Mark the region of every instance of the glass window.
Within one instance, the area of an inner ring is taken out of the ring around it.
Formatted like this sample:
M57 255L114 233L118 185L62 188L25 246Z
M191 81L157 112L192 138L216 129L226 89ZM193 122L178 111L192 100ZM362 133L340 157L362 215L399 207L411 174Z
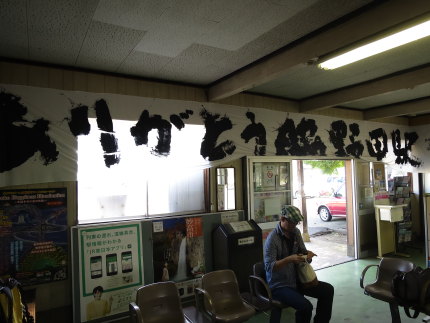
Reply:
M100 141L101 132L98 128L95 119L90 119L91 131L88 136L78 136L78 221L82 223L108 219L112 220L127 217L138 217L165 214L191 213L204 211L204 159L199 155L201 141L204 136L204 125L187 125L180 131L172 127L170 156L154 156L151 149L157 145L157 130L151 130L148 136L148 145L136 146L133 138L130 133L130 128L135 125L136 121L126 121L114 120L114 134L118 142L118 152L113 153L120 157L119 163L109 167L105 167L104 154Z
M235 197L235 169L232 167L222 167L216 169L217 181L217 211L233 210L236 208Z
M253 212L250 217L258 223L272 222L279 221L279 215L282 205L292 205L290 170L290 162L277 162L273 161L263 162L253 161L251 158L253 174L252 172L253 184Z

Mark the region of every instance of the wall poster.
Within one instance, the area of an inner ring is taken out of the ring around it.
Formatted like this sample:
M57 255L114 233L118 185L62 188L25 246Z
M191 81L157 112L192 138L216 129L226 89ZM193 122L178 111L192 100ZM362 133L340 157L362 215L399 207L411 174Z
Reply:
M263 186L267 188L275 187L276 181L276 176L277 170L275 165L273 164L264 164L263 167Z
M384 191L387 189L386 185L385 166L383 163L374 162L373 165L373 170L374 186L374 190L375 192Z
M135 299L137 287L143 285L143 264L141 250L141 225L137 222L99 226L86 226L78 228L79 246L80 257L79 262L81 322L93 320L98 318L128 311L128 304Z
M176 218L153 222L153 248L154 280L155 282L172 280L177 283L178 290L181 297L186 297L194 295L194 287L198 286L199 280L205 271L203 230L202 225L202 217L188 217L186 218Z
M47 188L45 189L30 189L0 190L0 275L14 275L23 286L67 279L67 260L68 250L67 227L67 188Z

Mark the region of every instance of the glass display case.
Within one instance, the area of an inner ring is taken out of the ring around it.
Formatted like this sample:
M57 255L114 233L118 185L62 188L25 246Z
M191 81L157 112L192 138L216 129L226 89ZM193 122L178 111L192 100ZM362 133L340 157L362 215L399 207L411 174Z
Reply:
M279 215L282 205L288 205L292 204L292 193L291 189L292 185L291 174L291 161L283 157L245 157L244 159L247 182L247 198L248 216L256 222L263 228L273 227L273 223L276 223L279 219Z

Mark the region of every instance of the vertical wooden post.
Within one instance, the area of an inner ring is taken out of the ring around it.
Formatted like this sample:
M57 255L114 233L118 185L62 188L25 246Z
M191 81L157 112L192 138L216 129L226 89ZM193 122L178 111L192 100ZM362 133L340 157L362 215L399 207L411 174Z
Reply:
M355 257L356 252L355 251L355 242L356 236L355 238L354 223L354 218L353 213L354 215L353 205L352 200L353 202L353 192L354 190L353 185L352 160L345 160L345 187L346 201L347 201L346 205L346 209L347 215L346 213L347 235L347 256L351 257ZM370 173L367 167L365 174L363 172L362 177L363 175L370 184Z
M307 217L306 198L304 190L304 179L303 166L303 162L302 160L298 160L297 167L298 176L300 190L301 208L302 214L304 218L303 223L303 231L302 235L304 242L310 242L310 237L308 231Z

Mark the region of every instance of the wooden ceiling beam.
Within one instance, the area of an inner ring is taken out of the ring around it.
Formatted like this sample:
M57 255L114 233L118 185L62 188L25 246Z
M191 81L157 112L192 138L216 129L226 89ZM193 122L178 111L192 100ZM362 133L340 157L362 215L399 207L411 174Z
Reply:
M414 0L410 1L398 0L390 0L382 3L368 11L362 13L334 27L324 31L313 37L307 39L293 47L285 50L258 63L250 65L208 88L208 101L216 101L250 89L257 86L268 82L280 77L293 67L307 63L317 58L340 49L384 31L388 29L416 18L430 13L430 1Z
M371 120L381 118L385 118L405 115L405 110L408 115L427 113L430 113L430 98L423 98L425 99L416 100L377 108L364 111L363 114L363 120Z
M414 117L409 118L409 126L419 126L426 125L430 124L430 114L426 115L425 115Z
M393 75L352 86L333 91L300 101L300 112L303 113L325 108L341 105L350 102L369 97L403 89L409 89L422 84L430 83L430 66L426 66L421 68L401 73L397 73Z

